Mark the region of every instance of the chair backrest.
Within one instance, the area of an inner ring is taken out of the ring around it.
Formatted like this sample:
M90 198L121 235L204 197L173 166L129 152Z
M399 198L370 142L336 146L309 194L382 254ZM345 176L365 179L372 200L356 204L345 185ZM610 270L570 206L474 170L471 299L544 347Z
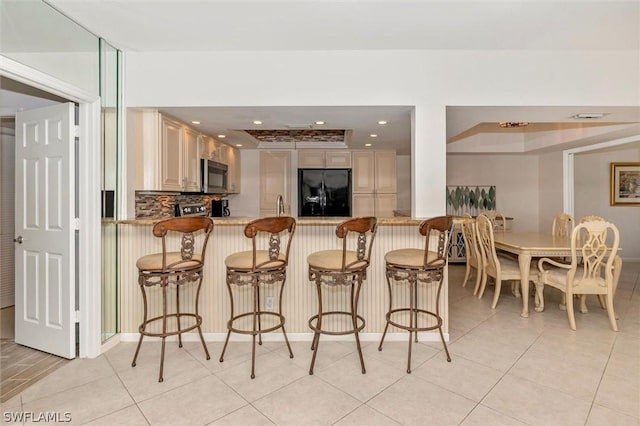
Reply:
M196 262L201 264L204 262L208 240L214 225L213 221L208 217L197 216L195 217L178 217L161 221L155 224L152 231L154 236L162 238L163 264L162 270L179 267L181 262L192 266ZM175 262L169 265L166 264L167 244L166 237L171 232L181 233L181 261ZM199 231L204 231L204 238L199 251L197 248L195 234ZM200 260L193 259L194 254L200 254Z
M613 277L615 266L619 266L616 256L619 244L619 232L616 226L606 221L595 220L593 221L586 221L577 225L572 232L571 239L572 262L571 267L567 275L569 282L577 283L582 288L589 286L606 287L613 285L614 277ZM579 263L582 267L578 270Z
M447 261L449 240L453 223L453 216L441 216L425 220L420 224L419 229L420 234L426 237L424 255L423 266L425 269L445 267ZM436 237L437 244L435 251L429 249L431 237ZM435 258L432 253L436 254Z
M494 230L499 231L505 231L507 225L505 216L501 213L494 210L486 211L479 214L486 217L490 220L490 221Z
M552 235L555 236L565 237L569 237L574 228L574 219L572 215L565 213L561 213L556 215L553 219L552 226Z
M252 270L262 267L262 264L256 264L256 252L260 250L268 250L269 258L266 262L271 265L276 264L280 266L287 265L290 249L292 239L295 232L296 222L294 218L287 216L280 216L276 217L268 217L254 220L246 225L244 231L245 237L252 239L252 249L253 253ZM284 252L282 249L282 239L286 239Z
M357 263L363 263L364 268L368 267L374 240L377 232L377 217L360 217L347 220L339 224L336 228L336 236L342 240L342 263L341 272ZM349 264L346 263L346 254L349 248L350 243L349 233L355 238L357 238L356 247L357 259Z
M464 240L466 260L473 266L480 267L481 258L479 244L477 226L477 220L472 218L465 218L461 223L461 227Z
M604 218L600 216L594 215L587 215L581 218L580 217L579 223L583 223L589 221L604 221Z
M495 247L493 224L489 218L483 215L479 215L477 218L477 232L481 257L484 268L491 272L499 270L500 266Z

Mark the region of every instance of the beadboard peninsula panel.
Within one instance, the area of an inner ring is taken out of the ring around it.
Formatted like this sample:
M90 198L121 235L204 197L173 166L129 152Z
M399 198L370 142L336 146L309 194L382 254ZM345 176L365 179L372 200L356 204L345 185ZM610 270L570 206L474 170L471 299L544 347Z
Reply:
M340 249L340 243L335 234L335 225L322 224L297 226L292 243L283 300L283 312L285 316L287 333L311 333L307 320L317 312L317 293L314 285L309 281L306 259L310 253L321 250ZM244 224L215 226L210 238L205 260L204 279L198 306L203 318L203 333L225 333L230 312L228 291L226 286L224 259L233 252L251 250L250 240L243 235ZM360 294L359 313L367 320L363 333L383 333L389 303L384 258L385 253L398 248L423 247L424 238L420 236L416 225L394 225L392 226L379 226L372 253L372 261ZM121 289L121 333L137 333L144 313L141 292L137 282L136 259L147 254L161 252L161 241L151 234L152 226L138 225L121 225L120 253ZM331 306L344 305L348 300L348 291L344 288L328 288L322 295ZM251 306L250 286L233 286L236 303L236 313ZM421 285L419 296L430 310L435 311L436 285ZM162 311L160 288L155 288L149 296L149 317L154 317ZM444 320L444 333L448 332L448 304L447 273L442 291L439 310ZM180 295L181 311L190 312L195 302L195 285ZM402 290L394 294L394 307L409 305L407 285L394 285L394 291ZM261 306L264 306L264 297L274 296L278 300L275 287L261 292ZM168 306L175 306L175 290L171 287ZM171 250L179 250L179 238L170 240ZM391 327L390 332L400 331Z

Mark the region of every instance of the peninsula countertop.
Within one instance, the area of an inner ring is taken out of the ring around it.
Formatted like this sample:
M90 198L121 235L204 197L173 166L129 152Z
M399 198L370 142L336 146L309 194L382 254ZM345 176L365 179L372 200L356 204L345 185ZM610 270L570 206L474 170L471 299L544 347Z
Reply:
M340 223L348 219L344 217L303 217L295 219L298 226L321 225L335 226ZM418 225L425 219L405 217L391 217L387 218L378 218L378 224L384 226L397 226ZM215 226L230 226L245 225L258 218L248 217L212 217ZM166 217L161 218L145 218L133 219L115 220L111 223L131 225L146 226L154 225L161 220L169 219Z

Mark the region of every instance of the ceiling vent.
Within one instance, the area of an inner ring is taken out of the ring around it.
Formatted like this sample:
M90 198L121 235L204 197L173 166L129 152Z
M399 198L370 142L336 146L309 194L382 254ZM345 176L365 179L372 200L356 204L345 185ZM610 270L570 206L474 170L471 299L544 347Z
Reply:
M578 119L598 119L603 117L607 114L605 113L594 112L590 113L581 113L573 115L571 118Z
M285 124L285 127L289 129L311 129L313 128L311 124Z

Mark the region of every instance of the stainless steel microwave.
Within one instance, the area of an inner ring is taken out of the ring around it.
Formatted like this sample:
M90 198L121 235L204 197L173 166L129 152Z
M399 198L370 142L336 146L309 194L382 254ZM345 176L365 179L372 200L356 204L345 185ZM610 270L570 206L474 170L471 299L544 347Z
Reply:
M202 159L201 162L201 191L204 193L214 194L225 193L227 192L228 173L228 167L224 164L210 160Z

